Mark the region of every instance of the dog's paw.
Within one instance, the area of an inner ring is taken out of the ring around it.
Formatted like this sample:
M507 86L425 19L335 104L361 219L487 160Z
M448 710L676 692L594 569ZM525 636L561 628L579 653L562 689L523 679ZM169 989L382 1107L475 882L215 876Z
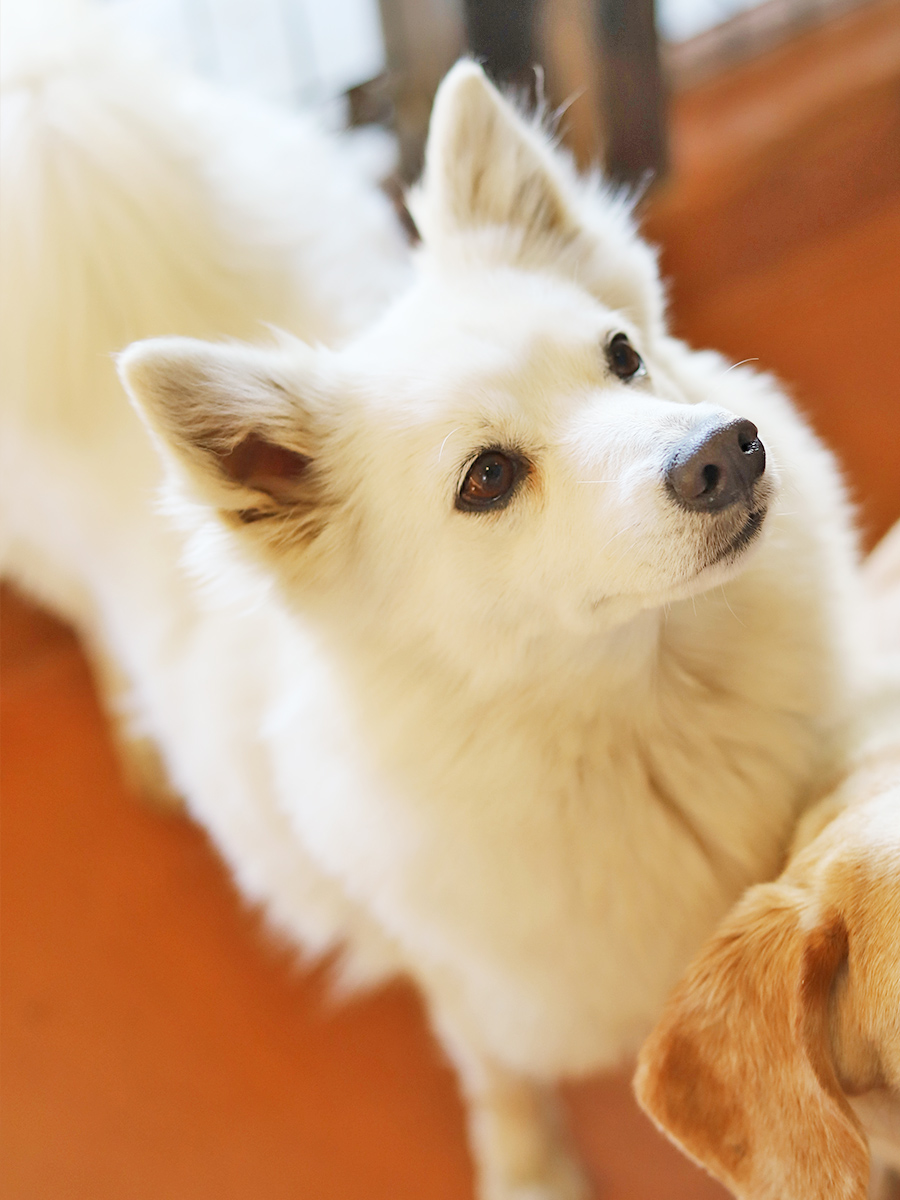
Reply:
M560 1169L552 1173L548 1178L516 1187L510 1195L510 1200L589 1200L593 1196L593 1192L584 1174L575 1162L569 1160L564 1164L560 1164Z
M594 1193L586 1176L578 1163L563 1147L555 1150L543 1169L528 1178L508 1179L494 1178L485 1181L479 1191L479 1200L590 1200Z

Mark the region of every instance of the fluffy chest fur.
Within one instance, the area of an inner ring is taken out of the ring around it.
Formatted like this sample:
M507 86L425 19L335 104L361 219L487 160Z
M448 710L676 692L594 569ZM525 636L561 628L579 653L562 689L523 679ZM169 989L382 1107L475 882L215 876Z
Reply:
M765 571L740 586L639 616L597 645L592 661L561 663L544 657L492 696L472 695L434 663L369 658L355 646L336 697L345 731L337 789L299 786L324 744L309 745L302 688L268 727L287 814L325 872L371 912L398 947L403 964L431 995L440 995L477 1043L508 1066L548 1076L596 1068L635 1048L691 949L749 883L777 872L793 823L828 770L821 735L833 718L832 663L796 653L797 599L780 609L771 593L763 630L762 614L754 615L752 590L765 585Z

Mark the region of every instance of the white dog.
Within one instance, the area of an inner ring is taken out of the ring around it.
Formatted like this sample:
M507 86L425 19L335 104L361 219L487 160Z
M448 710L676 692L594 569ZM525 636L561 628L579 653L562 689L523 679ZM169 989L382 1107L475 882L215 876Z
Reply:
M94 647L127 719L161 747L169 778L220 848L241 890L309 952L344 947L349 978L369 982L399 970L416 980L467 1094L482 1198L560 1200L583 1191L549 1101L553 1080L602 1068L635 1051L693 953L746 885L777 874L798 815L830 782L849 696L855 557L846 504L832 461L770 379L690 350L667 335L656 265L620 201L575 175L541 130L520 117L470 62L454 67L435 99L424 180L413 201L423 241L408 288L386 214L324 146L301 187L278 144L277 123L230 130L127 66L18 76L5 186L21 223L5 269L3 536L5 569L75 621ZM98 355L147 331L254 337L258 315L293 330L257 346L166 337L134 346L119 359L122 376L166 464L166 518L156 512L157 459ZM59 112L52 98L68 86L80 99Z

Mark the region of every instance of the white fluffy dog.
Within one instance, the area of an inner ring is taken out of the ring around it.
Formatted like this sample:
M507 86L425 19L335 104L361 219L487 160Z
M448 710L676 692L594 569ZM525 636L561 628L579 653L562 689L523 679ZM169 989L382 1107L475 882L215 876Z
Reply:
M746 885L776 875L798 815L829 783L851 684L854 545L834 463L770 379L690 350L667 334L656 264L619 200L575 175L541 130L519 116L470 62L457 65L438 91L415 216L424 238L409 281L388 214L329 146L266 113L249 118L86 49L11 76L4 136L5 218L2 508L4 570L73 619L94 648L120 716L161 748L167 775L221 850L241 890L309 952L345 947L347 976L361 982L403 971L418 983L467 1095L482 1198L560 1200L583 1191L549 1101L552 1081L601 1068L635 1051L693 953ZM167 337L133 346L118 360L150 438L114 389L103 353L149 333L255 337L260 316L293 331L255 345ZM165 463L165 517L157 512L158 457Z

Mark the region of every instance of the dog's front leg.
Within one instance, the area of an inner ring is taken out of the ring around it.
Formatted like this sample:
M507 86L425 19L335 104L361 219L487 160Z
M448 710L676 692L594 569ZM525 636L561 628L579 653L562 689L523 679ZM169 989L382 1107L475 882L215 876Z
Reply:
M109 719L122 773L129 784L142 800L163 812L177 812L184 809L184 800L174 789L160 748L150 735L141 729L141 719L134 681L112 650L108 649L102 632L82 630L82 635L92 667L97 688ZM101 628L98 620L97 631Z
M571 1151L560 1104L551 1088L507 1069L452 1038L442 1039L455 1064L468 1110L469 1137L476 1168L478 1200L586 1200L590 1193L586 1178Z

